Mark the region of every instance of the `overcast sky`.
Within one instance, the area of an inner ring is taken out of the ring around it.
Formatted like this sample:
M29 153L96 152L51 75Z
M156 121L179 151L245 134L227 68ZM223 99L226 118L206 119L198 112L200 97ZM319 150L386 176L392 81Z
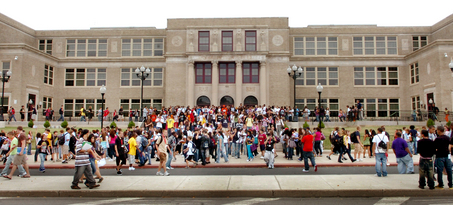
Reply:
M377 1L363 0L291 0L263 0L259 1L251 0L228 0L224 1L206 0L130 0L124 1L112 0L3 0L0 4L0 12L31 28L38 30L53 30L86 29L93 27L149 27L166 28L167 18L200 18L241 17L289 17L289 27L305 27L309 25L326 25L335 24L339 25L352 24L376 24L380 26L430 26L450 15L453 14L453 0L432 0L428 1L414 0L381 0Z

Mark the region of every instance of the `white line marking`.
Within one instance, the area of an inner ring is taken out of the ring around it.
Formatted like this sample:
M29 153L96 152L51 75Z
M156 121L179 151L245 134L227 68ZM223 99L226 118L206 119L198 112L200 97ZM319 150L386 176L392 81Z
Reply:
M375 205L400 205L406 201L409 200L409 197L385 197L383 198L374 204Z
M269 202L278 200L281 198L253 198L255 199L244 200L230 203L224 204L222 205L251 205L263 202Z

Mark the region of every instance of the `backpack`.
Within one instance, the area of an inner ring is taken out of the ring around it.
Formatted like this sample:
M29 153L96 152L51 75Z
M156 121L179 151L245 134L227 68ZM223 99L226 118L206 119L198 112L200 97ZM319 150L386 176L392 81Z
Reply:
M335 141L337 145L343 145L344 144L344 140L343 137L341 137L338 135L335 136Z
M69 134L67 133L64 134L59 136L58 139L58 144L60 145L64 145L65 141L65 138L66 134Z
M351 142L354 143L358 143L357 136L356 137L356 132L352 132L350 135Z
M378 147L385 150L387 149L387 143L384 142L383 139L380 138L378 134L377 136L379 137L380 141L378 144Z

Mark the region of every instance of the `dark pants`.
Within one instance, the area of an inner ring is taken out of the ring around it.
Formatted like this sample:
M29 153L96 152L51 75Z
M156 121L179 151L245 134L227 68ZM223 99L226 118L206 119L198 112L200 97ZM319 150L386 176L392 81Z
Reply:
M115 148L115 144L109 144L108 155L112 160L115 155L116 157Z
M82 176L83 175L85 175L86 179L86 182L84 182L90 186L95 185L96 183L95 179L93 177L91 166L92 165L85 165L83 166L76 166L75 168L75 172L72 184L74 186L78 186L78 183Z
M312 150L311 152L307 152L303 151L303 155L305 170L309 170L308 158L309 159L310 159L312 166L315 166L316 165L314 156Z
M317 156L318 154L322 155L321 142L322 141L315 141L315 144L314 146Z
M92 175L93 173L93 176L96 171L95 159L93 158L88 159L90 160L91 167L92 171Z
M145 164L145 159L146 161L145 154L146 148L142 147L140 147L138 152L137 153L138 156L140 161L140 164Z
M420 159L419 164L419 186L424 187L426 184L426 178L428 178L428 187L432 189L434 188L433 172L433 160L431 159Z
M340 152L338 160L338 162L340 162L343 156L343 152L344 153L348 154L348 156L352 162L354 160L352 156L351 157L351 153L350 149L347 149L346 146L342 145L340 148Z
M442 157L444 158L436 158L435 162L436 164L438 177L437 178L438 182L438 186L443 187L444 185L442 176L444 168L446 169L448 182L448 185L451 189L452 185L452 173L451 164L451 160L446 157Z

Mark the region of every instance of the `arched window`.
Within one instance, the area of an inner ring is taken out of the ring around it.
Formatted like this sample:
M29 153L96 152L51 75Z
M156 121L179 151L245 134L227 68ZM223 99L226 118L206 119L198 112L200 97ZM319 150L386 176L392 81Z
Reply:
M233 106L234 106L234 99L232 97L228 96L223 96L225 97L222 97L220 101L220 105Z
M200 96L197 100L197 106L210 106L210 99L208 97L204 96Z
M255 106L253 105L258 105L258 101L256 97L252 96L249 96L245 98L244 101L244 105L248 106L252 105Z

